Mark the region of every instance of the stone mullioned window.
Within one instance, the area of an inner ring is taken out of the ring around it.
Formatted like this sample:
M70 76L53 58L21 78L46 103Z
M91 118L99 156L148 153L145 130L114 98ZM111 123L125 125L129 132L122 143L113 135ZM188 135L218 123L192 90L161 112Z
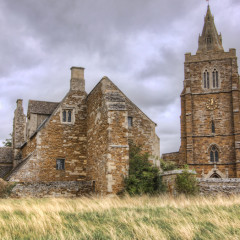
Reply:
M217 70L217 69L213 68L215 69L211 72L213 73L211 75L210 72L207 68L204 72L203 75L203 85L204 89L211 89L209 88L214 89L219 88L219 74Z

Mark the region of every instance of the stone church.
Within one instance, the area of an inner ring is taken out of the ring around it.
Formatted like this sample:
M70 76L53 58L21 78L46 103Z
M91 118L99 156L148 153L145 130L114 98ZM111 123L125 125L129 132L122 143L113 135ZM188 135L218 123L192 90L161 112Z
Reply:
M78 67L71 67L70 89L61 102L52 102L29 100L27 113L25 117L21 99L17 99L17 106L14 114L13 129L13 148L0 148L0 177L4 178L9 181L28 183L46 183L53 184L57 189L61 183L68 189L70 185L78 183L82 186L91 185L95 192L102 194L113 194L122 190L124 177L128 176L129 160L129 142L141 145L143 150L150 153L152 163L158 166L160 165L156 157L160 155L159 139L155 132L156 124L149 118L128 98L121 91L112 81L105 76L88 95L85 90L84 68Z
M177 162L180 165L188 164L192 168L196 170L198 177L207 178L240 178L240 114L239 110L240 104L240 91L236 49L230 49L229 52L225 52L222 45L222 36L218 34L215 25L213 16L208 5L207 12L204 21L203 31L198 40L198 49L196 55L189 53L185 53L184 74L184 86L181 95L181 145L179 153L164 154L163 159Z

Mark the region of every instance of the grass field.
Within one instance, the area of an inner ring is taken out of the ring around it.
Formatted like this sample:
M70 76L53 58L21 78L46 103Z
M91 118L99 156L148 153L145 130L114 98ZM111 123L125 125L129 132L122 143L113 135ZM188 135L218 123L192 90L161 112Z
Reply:
M151 197L145 196L140 197L109 198L103 198L55 199L4 199L0 200L0 239L78 239L168 239L217 239L221 240L230 239L240 239L240 196L208 198L198 197L190 198L180 197L175 199L168 196Z

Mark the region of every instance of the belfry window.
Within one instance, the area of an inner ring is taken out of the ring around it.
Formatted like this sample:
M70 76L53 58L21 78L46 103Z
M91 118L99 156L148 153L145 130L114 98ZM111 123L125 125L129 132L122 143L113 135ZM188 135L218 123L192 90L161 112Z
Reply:
M212 134L213 133L215 133L215 124L213 120L211 123Z
M210 154L210 161L213 162L218 162L219 160L219 155L217 147L215 145L211 147Z
M218 77L218 72L215 68L213 72L212 71L213 84L213 88L218 88L219 84Z
M203 76L204 80L204 88L210 89L209 88L209 73L206 69Z

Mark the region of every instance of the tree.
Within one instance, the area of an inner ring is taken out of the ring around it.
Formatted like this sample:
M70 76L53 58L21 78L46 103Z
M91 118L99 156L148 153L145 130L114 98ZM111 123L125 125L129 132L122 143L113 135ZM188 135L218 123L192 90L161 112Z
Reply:
M11 136L11 138L7 138L6 140L2 142L5 147L12 147L12 138L12 134L8 134Z
M195 175L188 171L189 170L185 168L182 173L182 174L177 175L175 182L176 186L176 189L178 193L181 193L187 195L196 195L199 191L198 183Z
M128 144L130 145L129 154L129 177L125 179L125 189L130 195L134 195L151 194L158 193L164 191L164 185L162 184L162 180L159 171L159 169L151 164L148 159L150 154L146 153L142 153L140 147L133 144Z

